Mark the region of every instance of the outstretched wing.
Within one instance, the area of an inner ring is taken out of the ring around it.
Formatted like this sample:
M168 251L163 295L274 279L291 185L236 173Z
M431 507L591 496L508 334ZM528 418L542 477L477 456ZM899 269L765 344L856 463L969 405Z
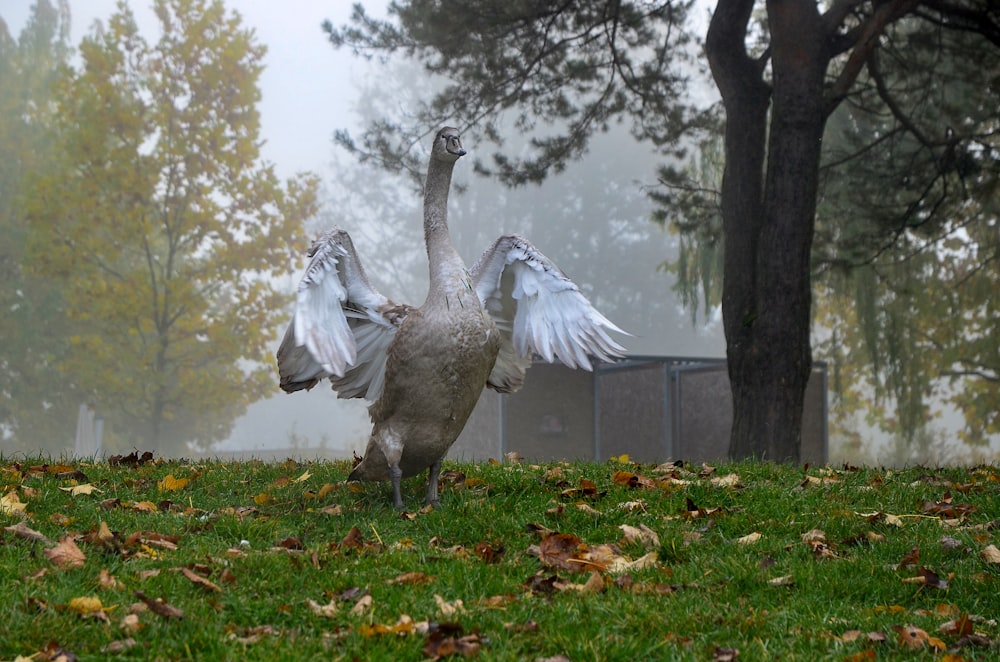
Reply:
M612 331L628 335L596 310L570 279L553 263L528 241L516 235L501 236L491 248L485 251L471 271L474 286L479 297L496 322L502 337L501 351L488 381L489 386L504 393L518 389L522 384L525 370L536 353L549 362L557 360L572 368L592 369L591 357L605 361L624 356L625 349L611 338L607 332Z
M288 392L311 388L328 376L341 398L362 397L374 401L381 393L384 382L386 351L410 307L396 305L371 286L347 232L336 227L315 240L309 252L310 261L298 286L295 313L277 352L281 388Z

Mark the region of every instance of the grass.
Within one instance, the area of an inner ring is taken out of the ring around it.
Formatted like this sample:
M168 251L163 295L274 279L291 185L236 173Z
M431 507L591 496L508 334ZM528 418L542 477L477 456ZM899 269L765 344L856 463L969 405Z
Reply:
M418 660L477 651L484 659L531 660L562 655L571 660L678 659L742 659L937 659L947 651L955 659L995 659L1000 629L1000 561L989 554L1000 529L1000 469L807 469L752 463L717 466L715 470L632 464L620 459L601 464L446 464L439 510L416 512L424 488L417 479L403 482L405 498L414 511L402 515L391 508L388 485L345 485L346 463L170 462L125 463L0 460L0 586L0 659L56 659L60 653L87 658L243 660L312 659ZM158 600L184 614L179 618L157 614L137 594ZM626 539L621 525L648 528L659 540ZM85 558L74 567L62 555L71 539ZM900 563L915 547L920 557L913 565ZM623 571L608 566L642 560ZM602 570L594 579L580 567ZM97 598L88 609L77 598ZM580 538L549 536L546 529Z

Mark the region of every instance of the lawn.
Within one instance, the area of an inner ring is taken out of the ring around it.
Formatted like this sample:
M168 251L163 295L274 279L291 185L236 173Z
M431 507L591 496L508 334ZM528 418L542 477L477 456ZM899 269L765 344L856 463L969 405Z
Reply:
M407 513L391 508L389 486L345 484L347 463L182 462L132 455L98 462L0 459L0 659L317 659L410 660L470 656L508 660L996 659L1000 638L1000 467L912 469L793 467L748 463L714 466L636 465L623 456L602 464L445 463L439 509L420 509L421 479L403 481Z

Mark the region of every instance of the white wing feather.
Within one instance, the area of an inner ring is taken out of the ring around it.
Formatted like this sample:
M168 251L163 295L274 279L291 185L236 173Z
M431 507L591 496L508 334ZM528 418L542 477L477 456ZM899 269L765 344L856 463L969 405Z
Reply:
M406 307L395 305L370 285L347 231L336 228L325 233L314 242L309 252L310 261L298 286L294 318L284 338L277 355L282 388L289 392L312 387L321 379L329 377L340 397L377 399L384 383L385 354L398 326L405 317Z
M501 331L503 342L496 366L490 378L490 385L496 388L517 374L519 365L527 366L533 354L538 354L547 362L559 361L572 368L592 369L591 357L605 361L624 356L625 349L609 336L609 331L628 335L594 308L575 284L527 240L515 235L501 236L481 257L471 272L477 294L496 321ZM523 378L523 367L519 379L512 390L516 390Z

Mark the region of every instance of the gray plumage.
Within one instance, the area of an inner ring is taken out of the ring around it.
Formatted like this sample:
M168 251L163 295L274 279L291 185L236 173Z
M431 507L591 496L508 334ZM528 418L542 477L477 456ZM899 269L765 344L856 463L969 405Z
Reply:
M341 398L366 397L373 427L364 458L351 473L348 480L392 481L394 506L403 508L399 480L429 469L426 503L437 504L437 481L442 459L460 434L485 385L505 393L519 389L533 355L590 371L592 357L605 361L622 356L625 349L609 337L608 331L623 332L598 312L552 262L527 241L515 235L501 236L469 271L453 246L447 225L447 203L454 163L465 153L457 130L446 126L435 135L424 190L424 231L430 271L429 292L419 308L392 302L371 286L347 232L337 228L324 233L309 250L310 261L298 288L296 311L277 353L281 389L290 392L310 388L327 377Z

